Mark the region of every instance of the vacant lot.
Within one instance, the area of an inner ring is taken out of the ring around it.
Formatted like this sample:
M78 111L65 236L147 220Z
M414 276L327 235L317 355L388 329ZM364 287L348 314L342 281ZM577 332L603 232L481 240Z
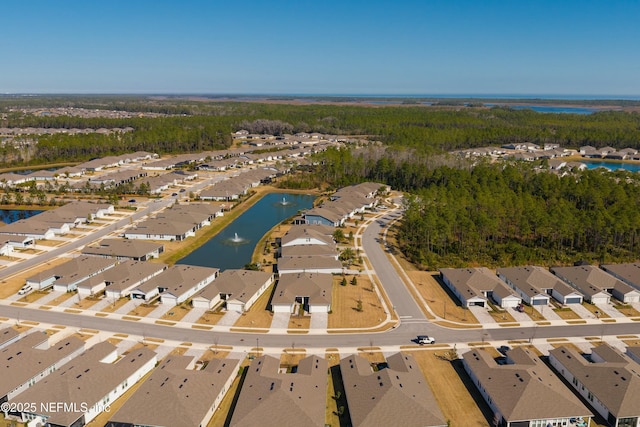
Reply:
M332 312L328 318L328 328L363 328L376 326L386 319L386 314L382 305L371 285L369 278L365 275L345 275L347 285L341 286L342 276L335 276L333 281L332 300ZM356 280L356 286L350 284L355 276Z
M431 389L434 393L437 402L445 417L449 421L451 426L482 427L489 425L493 415L481 396L464 371L461 360L455 359L451 362L445 355L445 350L440 351L419 351L407 352L415 357Z

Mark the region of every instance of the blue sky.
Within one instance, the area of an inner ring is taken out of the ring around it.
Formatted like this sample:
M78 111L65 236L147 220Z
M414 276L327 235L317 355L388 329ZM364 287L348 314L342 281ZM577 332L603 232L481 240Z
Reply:
M252 1L84 0L24 0L3 2L0 11L0 93L222 93L245 94L481 94L597 95L640 96L640 24L640 1L540 0L531 1L395 0Z

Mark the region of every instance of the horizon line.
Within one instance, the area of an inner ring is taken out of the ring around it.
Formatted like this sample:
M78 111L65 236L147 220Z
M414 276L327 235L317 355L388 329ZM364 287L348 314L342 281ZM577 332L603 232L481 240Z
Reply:
M621 99L627 100L632 98L640 100L640 94L623 95L619 94L582 94L560 93L435 93L307 93L233 92L158 92L151 91L147 92L97 92L6 92L0 93L0 97L19 96L136 96L205 96L228 97L317 97L338 98L342 97L359 98L369 98L373 97L388 98L494 98L502 99L521 98L556 99L582 99L587 100L591 98L599 100L608 99L612 100Z

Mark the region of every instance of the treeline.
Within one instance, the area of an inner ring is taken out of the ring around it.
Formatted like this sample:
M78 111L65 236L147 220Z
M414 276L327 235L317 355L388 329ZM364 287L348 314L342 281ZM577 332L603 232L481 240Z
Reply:
M279 122L284 125L272 130L279 132L317 132L331 134L364 135L391 146L410 147L421 153L439 153L459 149L516 142L557 143L564 147L575 148L584 145L640 148L640 114L617 111L605 111L587 115L539 113L529 110L515 110L497 107L492 108L401 106L381 107L342 105L292 105L229 102L191 103L178 103L179 108L185 108L191 115L156 118L111 119L8 115L0 122L0 126L19 127L109 128L131 126L137 131L151 129L158 134L165 134L164 139L172 137L176 127L193 128L214 127L225 133L242 129L242 125ZM194 133L189 141L195 144ZM265 126L254 126L265 130Z
M560 177L546 172L538 173L532 168L520 165L482 164L470 170L444 167L433 170L430 182L408 199L405 215L399 227L399 237L403 252L415 262L429 268L472 265L505 266L532 263L545 265L564 264L580 260L592 262L615 262L636 260L640 251L640 180L637 175L623 171L612 173L596 170L585 171L575 175Z
M73 135L58 134L37 136L37 144L28 145L14 162L26 162L32 164L43 164L62 161L85 161L93 158L139 151L148 151L162 154L171 153L199 152L209 150L224 149L230 147L233 124L232 120L220 121L212 121L202 117L189 117L136 118L125 122L136 129L132 132L105 135L96 133ZM109 123L109 119L83 119L98 127L121 127L123 121L110 119L118 124ZM57 119L66 119L75 125L76 117L58 117Z
M610 172L599 170L575 171L562 178L527 162L472 163L466 160L449 156L419 154L414 150L383 147L369 147L357 150L330 150L317 156L316 182L326 182L335 188L367 180L382 182L410 193L405 214L399 223L398 240L402 252L415 263L429 269L475 265L497 266L520 265L532 263L544 265L563 264L584 260L591 262L615 262L636 260L640 254L640 175L624 171Z

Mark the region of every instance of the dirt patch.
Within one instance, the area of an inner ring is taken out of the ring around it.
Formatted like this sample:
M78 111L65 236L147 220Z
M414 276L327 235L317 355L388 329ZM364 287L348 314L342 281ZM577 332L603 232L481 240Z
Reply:
M144 303L139 305L132 310L127 313L128 315L133 316L145 317L150 313L154 311L158 306L154 304L148 304Z
M121 298L117 300L114 300L109 304L101 310L102 312L113 313L128 302L131 300L128 298Z
M415 285L418 292L429 305L432 311L438 316L449 321L470 324L478 323L477 319L473 315L471 311L460 305L458 301L440 279L438 272L420 271L401 256L395 257L400 263L402 267Z
M214 325L224 316L225 312L219 310L213 312L209 311L205 312L195 323L206 325Z
M184 303L179 305L168 311L160 318L164 320L179 321L190 312L190 305L188 305L188 301Z
M291 315L289 319L288 329L299 330L303 330L307 331L310 327L311 317L310 315L305 316L295 315Z
M625 316L630 317L635 317L640 316L640 312L630 305L628 304L619 304L614 306L614 308L624 314Z
M580 319L580 316L575 312L566 306L565 308L561 308L553 309L554 312L561 318L565 320L576 320Z

